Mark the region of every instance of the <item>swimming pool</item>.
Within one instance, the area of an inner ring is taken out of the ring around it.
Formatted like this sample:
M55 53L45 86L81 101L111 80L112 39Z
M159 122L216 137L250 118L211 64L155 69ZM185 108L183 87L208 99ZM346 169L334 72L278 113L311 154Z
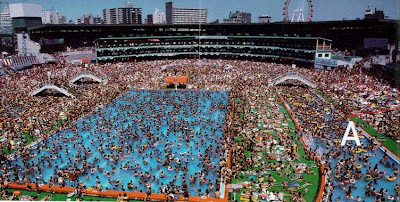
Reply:
M393 181L389 181L384 177L394 174L394 169L400 165L389 157L386 164L379 161L384 157L384 152L376 147L374 150L361 151L355 155L355 160L350 162L361 165L361 169L349 168L353 171L361 171L362 177L359 179L349 180L351 183L347 183L338 179L346 179L346 174L343 170L345 167L342 160L351 158L350 149L354 148L354 143L348 143L342 148L334 144L335 140L340 141L344 134L335 134L332 129L336 126L341 127L343 132L346 128L348 123L347 121L342 123L333 118L340 116L335 110L325 105L322 99L313 94L313 99L308 99L305 108L309 109L313 109L313 115L308 116L314 124L321 125L321 123L325 123L325 128L328 128L327 133L324 139L314 137L312 149L319 150L322 155L327 161L326 165L330 166L332 173L332 182L329 183L333 185L333 188L332 200L347 201L353 201L358 195L361 200L369 201L373 201L376 196L366 196L366 190L365 186L372 181L372 186L378 193L380 189L387 190L388 191L384 195L387 200L387 196L396 196L395 187L400 182L398 176L396 175L397 179ZM367 171L368 167L373 170L376 164L378 172L384 171L385 173L382 178L376 180L376 185L373 181L373 179L366 180ZM360 138L363 147L367 147L368 145L375 146L371 141L366 138ZM309 131L316 132L311 125L304 121L299 119ZM352 200L346 198L346 190L348 190L351 185L352 187L351 195L354 199ZM339 175L334 174L336 165L342 169ZM298 112L298 107L292 105L292 112ZM369 160L365 164L364 159L367 155ZM359 130L358 132L358 136L362 136ZM345 184L340 186L341 182Z
M39 183L49 182L51 178L57 176L59 171L71 168L77 168L83 172L76 178L88 187L95 187L99 182L104 189L134 191L145 192L149 184L153 193L159 193L163 186L170 185L171 189L175 186L181 186L183 181L187 182L190 195L204 194L206 189L210 189L210 184L216 185L218 180L219 162L223 156L223 150L222 146L225 115L228 102L228 93L224 91L169 91L137 90L128 93L96 111L89 116L76 122L73 128L56 133L45 140L34 145L34 149L29 154L29 158L19 156L16 160L11 162L11 173L17 170L18 176L21 180L27 175L32 182L39 176ZM67 186L76 186L78 182L71 182L65 178L62 178ZM127 184L133 182L133 188L128 189ZM208 191L213 194L217 186ZM57 186L58 177L53 179ZM164 177L160 177L160 172L164 172ZM193 183L189 180L193 176Z

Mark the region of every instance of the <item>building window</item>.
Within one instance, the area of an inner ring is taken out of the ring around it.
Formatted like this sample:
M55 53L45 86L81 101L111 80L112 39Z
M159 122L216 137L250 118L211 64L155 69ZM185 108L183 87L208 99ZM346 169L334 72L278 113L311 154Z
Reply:
M326 52L325 57L329 57L329 53L328 55Z
M318 57L322 57L322 54L318 54Z

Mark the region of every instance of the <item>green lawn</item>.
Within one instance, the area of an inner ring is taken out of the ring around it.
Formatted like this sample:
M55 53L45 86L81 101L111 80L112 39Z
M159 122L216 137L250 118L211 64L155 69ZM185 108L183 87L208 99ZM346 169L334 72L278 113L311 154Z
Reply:
M319 185L319 170L315 162L305 159L305 152L300 143L298 139L294 138L298 146L299 144L299 151L300 159L297 161L293 161L296 163L304 163L313 168L311 170L315 172L315 174L308 174L302 173L304 181L292 180L294 173L290 173L289 177L284 176L280 177L277 171L271 170L267 170L264 174L264 181L267 182L267 178L270 173L274 178L276 180L274 186L268 188L268 191L275 191L282 192L288 194L291 192L283 189L283 186L281 186L281 181L295 182L299 183L301 187L306 181L311 183L312 185L296 190L295 192L305 192L305 189L309 189L307 193L305 193L305 197L306 201L313 201L317 193ZM289 128L289 134L293 136L297 135L292 131L295 131L295 125L288 114L285 108L281 104L281 113L285 114L285 119L282 119L282 124L287 123ZM250 181L250 179L254 179L255 182L259 181L257 175L253 176L249 175L245 173L244 175L239 174L237 178L233 179L231 183L237 183L246 181ZM277 160L266 159L266 150L262 151L262 157L259 162L263 161L267 163L276 163ZM250 166L247 167L247 170L249 170L257 172L262 166L256 164L252 170ZM246 157L250 157L250 155L260 155L260 152L256 153L251 153L250 151L246 151L245 154ZM240 200L240 196L244 189L243 187L239 192L235 194L236 200ZM275 130L272 133L275 139L279 139L280 138ZM258 123L260 129L264 130L263 123ZM258 110L255 107L252 111L252 113L257 114ZM268 113L272 113L270 107L267 103L266 105L269 111ZM290 200L290 196L283 197L288 201ZM244 114L240 114L240 119L244 119ZM285 166L289 166L289 162L285 162ZM230 200L233 200L234 196L232 194ZM243 159L238 160L244 163ZM286 171L280 171L283 173ZM283 127L283 125L280 126Z
M400 156L400 144L395 141L389 137L385 136L384 133L380 133L376 131L373 127L364 121L359 118L358 116L355 116L350 118L352 120L359 126L360 126L371 135L375 137L385 146L391 151L398 156Z

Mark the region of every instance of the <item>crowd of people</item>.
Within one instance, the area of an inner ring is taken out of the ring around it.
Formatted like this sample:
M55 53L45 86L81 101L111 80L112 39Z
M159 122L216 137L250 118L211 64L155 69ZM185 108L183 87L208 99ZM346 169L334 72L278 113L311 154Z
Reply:
M318 97L312 89L308 88L303 85L298 84L296 85L286 85L279 88L283 96L291 108L300 124L303 129L303 133L311 133L314 140L311 149L321 160L325 166L327 177L326 196L325 200L330 201L343 199L361 201L361 200L374 199L374 201L391 201L398 200L400 195L396 187L399 186L398 174L398 164L389 158L388 154L379 150L379 145L370 140L366 140L362 139L362 146L356 146L353 144L344 146L340 146L341 140L346 129L347 125L347 119L334 110L333 106L327 103L322 99ZM341 191L345 193L342 195L337 193ZM360 138L364 137L361 134Z
M65 131L56 134L42 141L32 148L26 149L20 154L21 158L1 168L4 177L3 181L22 183L32 182L36 179L41 183L63 186L73 186L78 181L85 181L84 185L97 191L108 190L115 190L143 192L150 186L155 193L164 193L170 190L176 194L190 193L190 195L213 196L219 186L220 172L219 168L225 165L223 147L225 140L222 136L224 128L225 112L228 99L227 92L182 91L184 92L168 91L150 91L141 90L131 92L95 112L87 118L81 120ZM189 184L189 188L181 186L185 183Z
M34 68L22 71L12 72L5 76L0 76L0 131L2 140L1 147L5 146L9 151L14 150L18 153L23 153L26 137L21 135L25 132L29 136L40 136L45 138L56 131L65 128L74 128L73 124L82 117L87 116L100 106L104 106L133 89L159 89L163 87L167 76L189 76L188 89L225 90L229 91L229 103L233 103L237 97L243 98L243 102L228 106L228 117L232 117L231 111L244 110L244 103L254 103L254 98L264 94L264 99L269 98L265 94L270 80L289 71L299 72L317 83L320 90L338 104L336 108L345 114L360 112L360 117L373 125L377 131L382 132L396 140L398 139L399 121L399 94L397 89L392 88L385 83L363 73L360 68L348 69L336 69L328 73L322 70L299 68L294 69L289 65L261 62L234 60L215 60L205 59L199 60L184 59L180 60L163 60L132 62L123 62L91 65L87 68L83 65L74 66L64 62L56 64L46 64L39 68ZM47 82L63 87L75 96L75 98L60 96L30 96L31 92ZM227 148L235 148L233 158L243 155L243 147L233 144L233 137L244 128L235 126L234 122L228 118L226 122L225 142ZM94 83L81 85L69 85L69 80L82 71L89 71L101 77L107 76L107 83L98 84ZM242 168L239 164L230 172L226 171L222 174L229 178L233 178ZM247 128L255 127L253 122L244 119L242 127ZM63 117L67 118L57 129L52 126ZM384 110L384 112L376 114L366 112ZM313 133L324 135L323 129ZM292 141L289 136L280 141ZM1 153L2 159L6 153ZM271 115L275 118L280 115Z

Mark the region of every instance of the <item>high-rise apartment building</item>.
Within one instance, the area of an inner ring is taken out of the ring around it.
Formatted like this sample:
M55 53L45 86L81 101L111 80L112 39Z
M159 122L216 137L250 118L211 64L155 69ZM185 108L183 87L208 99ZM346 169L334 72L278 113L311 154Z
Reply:
M133 8L133 5L134 4L130 3L127 5L131 7L117 8L107 9L103 9L103 13L104 23L107 24L142 24L142 9L140 8Z
M64 16L57 11L51 10L44 10L43 12L42 19L42 23L45 24L64 24L66 20L65 21L65 16Z
M207 23L207 9L199 8L174 8L172 2L166 2L166 18L167 24L192 24Z
M223 20L224 23L251 23L251 13L246 13L241 11L237 11L234 13L229 12L229 18Z

